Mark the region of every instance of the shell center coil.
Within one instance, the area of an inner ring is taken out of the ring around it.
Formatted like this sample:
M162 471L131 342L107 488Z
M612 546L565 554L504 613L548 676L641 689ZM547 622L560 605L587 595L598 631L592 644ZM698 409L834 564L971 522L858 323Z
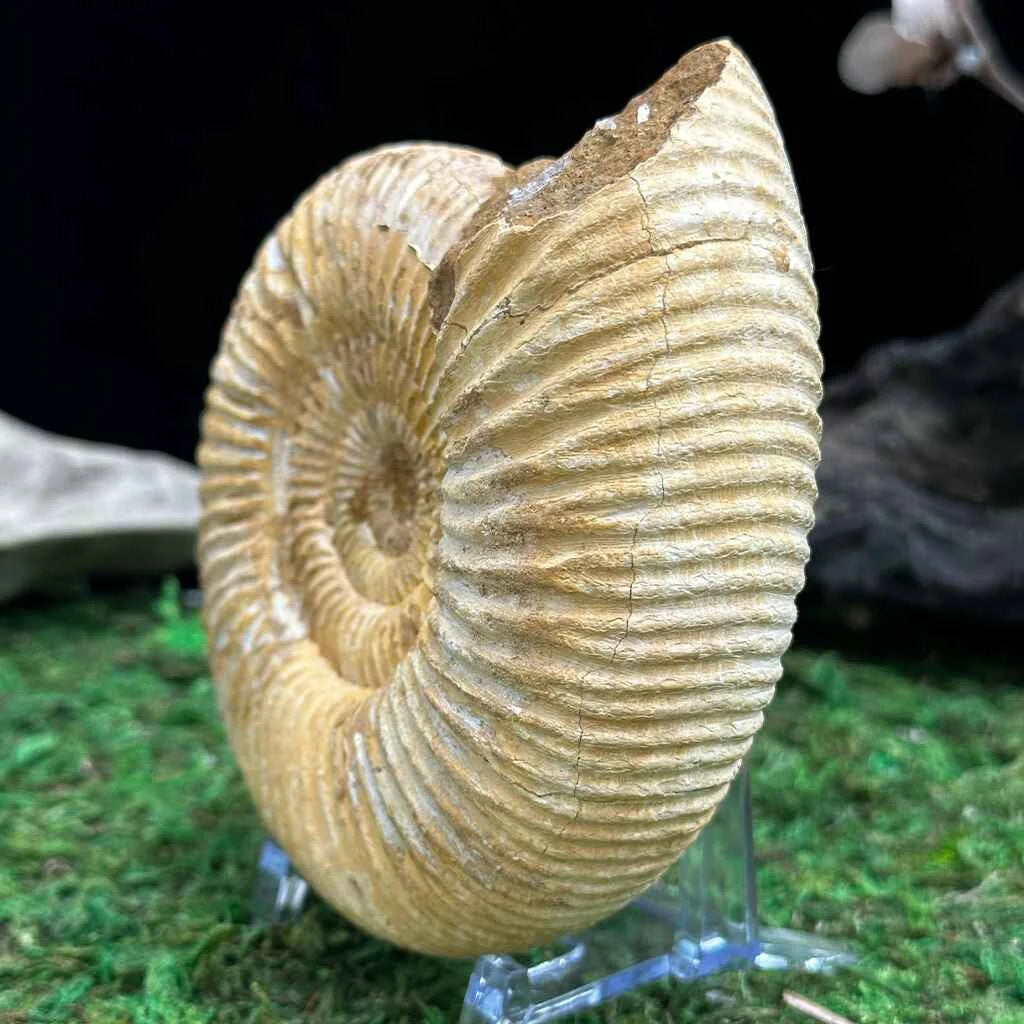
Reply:
M376 403L364 409L347 424L334 467L328 521L334 531L334 544L352 586L364 597L382 604L395 604L405 597L411 584L422 581L430 563L430 548L436 531L439 464L436 454L420 442L402 414L390 404Z

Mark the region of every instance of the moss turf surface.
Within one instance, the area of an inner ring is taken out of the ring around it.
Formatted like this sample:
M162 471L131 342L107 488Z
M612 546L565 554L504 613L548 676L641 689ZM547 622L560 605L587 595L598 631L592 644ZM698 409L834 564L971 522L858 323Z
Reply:
M357 932L316 900L294 926L266 929L251 924L247 902L261 829L225 744L203 658L203 637L194 614L179 612L174 586L162 592L5 609L0 617L0 1022L391 1022L456 1021L468 965L405 954ZM924 664L880 665L804 650L793 652L753 758L762 917L768 923L848 937L862 960L834 978L733 973L703 987L655 986L580 1021L807 1021L780 1001L790 988L857 1022L1024 1022L1024 694L1009 670L989 665L959 672Z

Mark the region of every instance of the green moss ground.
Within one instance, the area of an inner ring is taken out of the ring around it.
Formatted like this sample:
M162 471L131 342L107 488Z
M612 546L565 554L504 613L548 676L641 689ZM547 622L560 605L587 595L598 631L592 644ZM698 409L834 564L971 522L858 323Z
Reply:
M352 929L316 900L295 926L265 930L250 923L247 902L261 830L224 741L202 655L202 636L194 615L179 613L173 586L157 601L151 593L9 609L0 614L0 1022L202 1022L342 1021L363 1024L456 1020L468 966L405 954ZM989 665L954 672L931 664L880 665L803 650L794 652L753 755L762 916L767 923L848 937L862 958L856 967L831 978L733 973L704 988L658 987L580 1020L634 1022L695 1021L807 1021L780 1001L787 987L859 1022L1024 1022L1024 692L1007 669Z

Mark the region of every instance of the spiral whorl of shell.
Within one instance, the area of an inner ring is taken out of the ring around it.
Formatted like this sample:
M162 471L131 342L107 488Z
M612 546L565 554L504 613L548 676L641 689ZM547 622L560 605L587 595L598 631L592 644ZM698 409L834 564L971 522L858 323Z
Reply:
M512 171L488 154L447 146L397 145L347 161L313 187L263 245L233 307L213 370L203 427L200 561L213 668L231 742L266 823L322 897L365 928L405 946L442 955L518 949L601 918L650 884L692 840L717 806L760 724L790 638L812 519L820 382L815 296L805 232L783 145L769 104L747 61L730 43L698 48L615 118L599 122L567 156Z

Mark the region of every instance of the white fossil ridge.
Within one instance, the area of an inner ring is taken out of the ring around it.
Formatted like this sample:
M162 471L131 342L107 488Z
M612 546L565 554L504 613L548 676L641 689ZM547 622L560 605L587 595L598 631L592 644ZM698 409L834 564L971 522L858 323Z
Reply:
M320 895L363 928L414 950L451 955L520 949L603 918L652 883L693 840L721 800L756 732L781 670L808 553L819 439L820 359L811 259L792 176L771 106L747 60L729 41L697 48L615 117L602 120L564 157L512 169L490 154L448 145L393 145L348 160L314 185L264 243L236 298L213 369L203 426L199 557L214 674L232 745L264 821Z

